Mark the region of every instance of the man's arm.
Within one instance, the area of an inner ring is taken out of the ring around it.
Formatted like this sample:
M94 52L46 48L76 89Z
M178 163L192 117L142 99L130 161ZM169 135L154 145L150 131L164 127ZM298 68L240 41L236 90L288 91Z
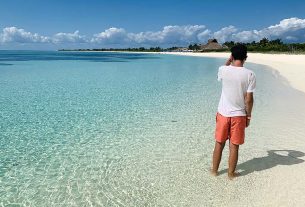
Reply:
M253 106L254 100L253 96L253 92L247 92L246 94L245 101L246 109L246 113L247 119L246 126L247 128L250 124L251 114Z
M231 64L233 60L232 54L229 59L226 61L225 65L227 66L231 65Z

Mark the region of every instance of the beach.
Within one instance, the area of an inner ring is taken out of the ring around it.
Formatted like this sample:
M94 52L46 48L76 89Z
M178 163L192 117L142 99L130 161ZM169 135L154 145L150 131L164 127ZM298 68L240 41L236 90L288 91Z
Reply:
M247 62L264 65L268 66L278 71L280 75L287 79L288 82L292 87L305 93L305 80L304 82L305 74L305 55L303 54L298 55L290 54L275 54L253 53L248 53L248 57ZM185 55L186 56L206 57L219 58L228 58L231 54L227 52L213 52L201 53L179 52L163 52L163 54Z
M279 100L275 103L268 103L271 104L281 105L281 110L266 119L266 129L261 128L260 130L266 130L274 128L274 132L267 135L263 132L254 135L247 136L248 143L241 147L241 157L237 168L241 171L244 167L252 169L253 175L247 175L253 178L239 178L233 183L226 183L227 187L226 191L227 195L223 195L221 192L216 194L223 201L217 202L217 205L224 206L302 206L305 202L303 194L305 183L303 178L305 174L304 154L305 150L304 141L304 130L291 130L288 128L297 126L298 122L289 122L280 114L286 110L294 117L298 117L298 110L304 111L304 98L299 99L291 98L290 95L296 91L301 97L305 97L305 84L304 80L305 76L305 55L277 54L248 53L248 57L247 62L266 66L266 68L272 69L274 77L279 80L288 88L293 89L286 93L279 89L273 93L279 93ZM200 53L178 52L166 52L163 54L216 58L228 58L231 53L221 52ZM223 178L215 178L215 188L221 188ZM229 152L226 152L224 157L225 163ZM257 126L253 125L247 131L258 130L251 128ZM304 122L304 118L300 116L300 122ZM279 129L278 124L286 127ZM281 103L285 98L287 102L285 104ZM245 162L242 161L252 157L253 158ZM263 113L258 111L254 108L255 113ZM246 183L244 179L250 179Z
M127 2L122 0L110 1L78 1L74 2L45 0L43 4L32 1L1 1L0 14L0 164L0 207L60 207L85 206L122 207L305 207L305 43L305 0L277 1L187 1L183 0L167 1L155 0Z
M250 62L245 65L255 72L258 82L251 125L247 130L246 142L240 149L240 156L237 169L242 176L232 181L227 178L227 170L228 146L224 151L219 176L213 177L209 172L214 142L215 115L222 85L216 80L218 67L223 63L228 54L218 58L203 58L206 54L176 53L183 56L152 53L23 51L5 51L0 54L2 62L0 80L3 91L0 96L0 101L2 135L0 139L0 205L18 204L32 206L77 206L82 205L107 206L301 206L305 202L303 194L305 184L304 177L305 167L304 163L305 99L304 93L292 87L275 68ZM202 58L192 57L185 55L202 56Z

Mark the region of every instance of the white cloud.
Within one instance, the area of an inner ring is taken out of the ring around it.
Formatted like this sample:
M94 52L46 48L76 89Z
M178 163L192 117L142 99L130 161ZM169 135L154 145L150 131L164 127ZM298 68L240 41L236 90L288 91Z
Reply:
M52 38L52 42L56 44L63 43L84 43L88 41L85 36L79 35L79 31L78 30L73 33L59 33L55 34Z
M261 31L254 30L250 31L243 31L233 34L232 35L232 40L240 42L245 42L258 41L263 38L268 37L260 32Z
M219 42L223 42L230 41L232 40L232 36L236 31L237 33L238 29L231 25L227 27L225 27L223 28L218 31L214 32L213 37L217 39Z
M287 35L286 40L290 40L295 41L297 40L297 38L293 36L288 36Z
M267 34L269 31L270 35L272 35L279 36L287 32L291 32L299 30L305 28L305 19L301 19L297 18L294 17L294 18L285 19L281 21L280 22L279 24L271 26L269 26L266 30Z
M197 35L197 37L200 43L201 42L206 42L210 37L211 39L211 31L208 29L205 30Z
M108 29L107 29L103 32L96 34L94 34L92 39L91 40L92 43L96 43L113 44L118 44L127 41L127 35L126 31L122 28L118 28L112 27Z
M305 41L304 35L305 33L305 19L301 19L297 18L293 18L285 19L279 22L281 23L278 24L269 26L269 27L258 30L243 31L233 34L233 40L238 41L244 42L257 41L265 37L271 39L279 38L284 40Z
M86 46L91 47L107 47L112 46L117 47L136 46L162 46L160 47L187 45L191 43L204 43L210 38L216 38L219 42L232 41L246 42L257 41L265 37L271 39L279 38L288 42L305 42L305 19L294 18L284 19L277 24L261 29L245 30L241 30L232 25L224 27L217 31L212 31L204 25L172 25L164 26L160 31L145 31L137 33L128 32L123 28L112 27L101 32L88 37L82 35L77 31L70 33L59 32L51 36L43 36L36 33L32 33L20 28L12 27L5 27L0 34L0 44L18 44L22 45L23 43L34 44L38 43L51 45L56 47L61 46L67 46L72 45L77 46L77 44L86 43Z
M154 32L149 31L147 32L134 33L130 33L129 32L128 37L130 41L134 41L135 43L156 44L185 44L199 41L198 36L200 33L204 32L206 27L203 25L189 25L183 26L173 25L175 26L170 25L168 26L163 27L163 30Z
M123 28L117 28L113 27L106 30L98 34L94 34L91 40L92 43L97 43L106 45L109 44L126 44L139 45L143 44L148 45L165 45L176 44L181 45L200 41L203 37L207 37L210 31L205 29L205 25L191 25L181 26L173 25L175 26L169 25L171 26L166 26L160 31L154 31L156 32L151 31L135 33L130 33L126 32Z
M173 25L165 26L161 31L151 31L135 33L129 33L121 28L111 28L93 36L92 42L105 44L104 45L116 43L120 44L121 43L136 45L160 45L158 46L167 45L186 45L190 43L201 43L205 42L210 38L215 38L222 43L226 41L234 41L245 42L258 41L265 37L271 39L279 38L285 41L305 41L305 19L301 19L293 17L295 18L284 19L278 24L267 27L260 30L240 30L231 25L220 29L220 30L213 32L204 25L187 25L183 26Z
M50 41L50 38L48 37L42 36L36 33L34 33L28 32L23 29L19 29L15 27L5 27L0 35L0 42L5 43L15 42L20 43L45 43Z
M174 44L181 44L191 42L198 42L198 40L197 35L202 32L205 28L205 26L203 25L190 25L186 26L165 26L162 31L156 33L160 33L161 39L161 43Z

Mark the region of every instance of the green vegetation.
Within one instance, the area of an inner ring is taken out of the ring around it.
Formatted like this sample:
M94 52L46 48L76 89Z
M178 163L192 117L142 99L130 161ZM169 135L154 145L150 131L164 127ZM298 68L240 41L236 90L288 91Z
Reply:
M232 42L234 41L226 42L222 45L227 46L227 48L215 49L210 49L202 51L200 45L195 43L196 44L190 44L187 48L175 47L166 48L156 47L144 48L146 47L132 48L112 48L90 49L76 49L72 50L64 49L58 51L117 51L140 52L152 52L175 51L182 51L182 49L187 49L191 50L195 52L221 52L229 51L234 45L241 44L245 44L247 47L249 52L254 52L287 53L305 53L305 43L284 43L279 39L271 40L264 38L257 42L254 41L250 43Z
M200 46L196 44L192 45L191 43L188 47L189 50L193 50L196 51L200 50Z
M282 39L269 40L266 38L264 38L257 42L254 41L250 43L240 43L231 41L229 42L225 42L224 45L225 45L229 48L228 50L232 47L237 44L245 44L250 52L283 52L296 53L300 53L305 52L305 43L284 43L280 40Z

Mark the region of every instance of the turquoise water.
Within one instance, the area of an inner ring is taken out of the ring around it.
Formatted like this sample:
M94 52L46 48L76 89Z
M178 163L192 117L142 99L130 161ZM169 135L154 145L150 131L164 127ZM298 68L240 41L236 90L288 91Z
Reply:
M224 61L220 59L151 54L24 51L0 51L0 197L0 206L12 204L23 206L181 206L199 203L210 205L217 203L213 195L221 189L210 186L213 181L207 174L214 142L213 137L216 110L221 88L216 79L217 69ZM302 145L304 130L301 124L303 120L305 98L304 94L289 87L283 78L274 72L259 65L247 64L257 74L258 86L255 96L254 121L248 133L249 138L244 147L245 151L250 150L253 156L256 152L289 145L281 139L280 132L276 143L270 137L275 136L274 131L290 130L294 137L300 137L298 144ZM241 160L246 159L252 155L245 153ZM260 149L253 149L250 144L260 146ZM287 129L288 123L296 123Z

